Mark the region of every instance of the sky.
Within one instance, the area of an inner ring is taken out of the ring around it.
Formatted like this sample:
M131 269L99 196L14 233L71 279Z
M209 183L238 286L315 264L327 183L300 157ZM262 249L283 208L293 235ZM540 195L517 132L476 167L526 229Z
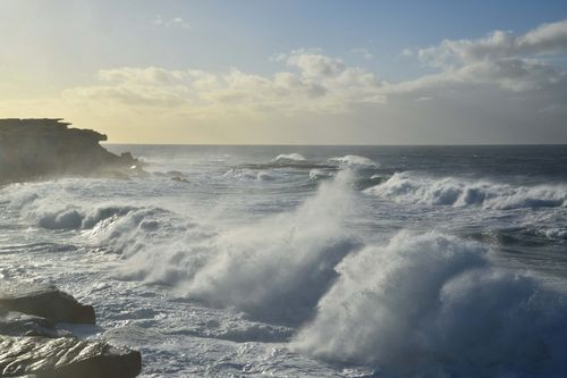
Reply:
M112 143L221 144L485 144L567 143L567 0L437 1L317 0L0 0L0 118L61 117L81 128L91 128L107 134Z

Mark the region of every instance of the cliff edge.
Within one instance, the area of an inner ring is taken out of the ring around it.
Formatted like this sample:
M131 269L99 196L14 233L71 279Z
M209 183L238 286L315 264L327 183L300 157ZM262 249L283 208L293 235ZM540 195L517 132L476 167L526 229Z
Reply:
M107 136L92 130L69 128L71 124L59 119L0 119L0 184L44 179L60 176L77 176L122 175L133 168L140 169L140 162L128 153L116 155L103 148L99 143L107 140Z

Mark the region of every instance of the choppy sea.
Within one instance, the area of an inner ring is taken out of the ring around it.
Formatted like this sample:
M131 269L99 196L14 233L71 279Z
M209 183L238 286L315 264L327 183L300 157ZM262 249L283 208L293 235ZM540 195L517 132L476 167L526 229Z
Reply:
M168 146L106 145L113 152L129 151L145 161L148 174L127 180L113 179L64 178L45 182L8 185L0 188L0 280L12 279L54 284L96 308L98 326L65 326L85 338L101 338L142 351L145 377L567 377L567 146L362 147L358 146Z

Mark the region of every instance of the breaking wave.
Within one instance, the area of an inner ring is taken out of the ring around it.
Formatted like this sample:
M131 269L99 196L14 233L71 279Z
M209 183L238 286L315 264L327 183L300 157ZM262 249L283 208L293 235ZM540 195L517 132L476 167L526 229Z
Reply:
M567 325L563 318L567 308L566 295L546 288L539 279L527 273L514 274L492 268L487 257L489 252L479 244L436 233L418 235L402 232L391 240L386 247L369 246L357 254L348 256L337 268L340 278L333 287L319 302L315 319L296 336L294 343L296 349L320 358L378 365L382 370L403 373L434 371L451 371L469 376L498 376L502 373L524 376L560 377L567 373L567 361L564 357L564 351L567 346Z
M369 364L385 371L408 372L440 371L459 376L529 376L564 377L567 373L564 351L567 346L567 295L548 288L541 279L527 272L510 273L493 267L490 261L490 251L482 244L434 232L419 234L403 232L392 238L387 245L370 244L351 234L345 224L359 213L354 173L348 170L340 172L332 179L322 181L316 194L292 211L222 229L219 225L185 217L159 207L65 201L45 195L38 186L21 187L6 201L26 218L45 228L77 231L93 244L121 253L124 261L116 275L123 279L170 285L183 297L213 306L233 308L255 319L300 327L292 345L295 349L318 358ZM474 184L455 179L420 179L407 174L398 174L388 179L377 175L369 178L383 183L368 189L367 193L402 201L459 206L474 205L492 208L515 208L520 204L534 203L533 198L561 199L561 187L515 187L487 182ZM467 190L479 184L483 194L467 202ZM452 195L431 189L432 185L457 188ZM564 228L548 229L556 237L564 237Z
M360 168L373 168L378 167L377 163L370 159L362 156L352 155L345 155L347 156L330 158L329 161L337 164L342 167L346 167L355 169Z
M366 194L372 195L397 202L403 202L433 205L448 205L456 207L479 206L488 209L495 209L506 210L522 208L555 207L567 207L567 185L514 186L507 184L500 184L488 181L470 181L451 177L438 179L414 175L410 173L396 173L384 183L365 190Z
M321 169L312 169L309 173L309 179L312 180L317 180L329 178L333 177L335 173L327 170Z
M178 229L174 222L175 216L172 212L162 208L149 206L120 205L109 203L100 203L94 206L82 201L77 201L69 195L70 188L77 189L72 183L67 187L55 184L25 185L11 188L10 192L4 192L9 204L8 211L17 211L26 222L48 230L77 231L87 236L93 246L100 247L118 253L138 251L152 238L158 240L156 232L163 233L172 229Z
M232 307L247 314L252 318L284 324L297 324L311 317L317 301L329 288L337 277L335 266L348 254L359 246L358 241L346 233L343 221L347 214L353 210L351 187L352 178L349 172L342 172L332 181L323 183L317 195L292 212L282 214L219 232L213 228L205 229L203 225L189 225L175 238L159 239L159 248L155 244L155 239L132 233L128 236L151 243L143 248L134 248L132 243L123 243L128 249L124 254L130 257L119 274L124 278L164 283L177 286L184 296L218 307Z
M298 153L292 153L290 154L281 154L277 156L277 157L273 160L277 162L294 161L306 161L306 158L302 155Z
M221 177L226 178L234 178L240 180L248 180L267 181L271 181L276 179L275 174L272 170L261 170L245 169L231 168Z

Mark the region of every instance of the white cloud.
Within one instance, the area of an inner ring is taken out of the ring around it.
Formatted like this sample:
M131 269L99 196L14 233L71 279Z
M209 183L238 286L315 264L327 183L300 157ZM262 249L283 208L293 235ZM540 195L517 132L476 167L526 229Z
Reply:
M345 71L346 66L342 60L328 57L321 54L307 54L293 54L287 58L287 64L292 67L296 67L300 69L305 77L331 77L336 76Z
M189 23L187 21L180 17L176 17L168 19L164 19L161 15L157 15L152 22L154 25L162 27L174 27L187 30L191 28Z
M496 31L483 38L474 40L444 40L440 45L418 50L417 55L422 62L439 69L439 73L424 76L414 80L389 85L385 92L390 94L401 93L426 93L437 90L465 90L474 86L482 86L493 87L510 92L540 91L552 95L561 96L565 91L558 90L560 86L567 85L567 75L564 69L552 65L548 59L542 59L543 55L567 53L567 20L556 23L543 25L523 35L516 36L509 32Z
M241 110L285 114L296 114L304 112L319 113L339 113L348 111L351 105L366 103L385 103L385 97L380 93L382 84L373 74L361 68L348 66L342 60L329 57L319 53L310 53L298 50L285 55L285 64L292 70L278 72L271 76L265 76L247 73L234 68L224 73L216 73L197 70L168 70L157 67L128 67L100 70L97 75L99 83L95 85L70 89L65 92L65 97L79 100L118 103L129 107L133 106L175 108L184 107L188 110L209 109Z
M375 57L369 49L363 48L356 48L351 50L351 53L359 55L361 55L364 59L369 60L374 60Z
M438 46L418 50L418 54L421 60L434 66L441 67L457 66L484 60L493 60L511 58L521 58L527 56L535 56L548 54L567 53L567 20L560 22L542 25L524 35L516 36L509 32L501 31L495 31L483 38L475 40L445 40Z
M221 72L186 69L171 70L159 67L122 67L100 70L93 84L64 90L62 98L30 104L16 104L25 116L32 108L42 109L37 116L55 116L73 108L74 118L90 117L128 133L126 125L144 124L147 135L160 137L160 141L177 142L154 130L156 124L171 124L171 131L181 135L185 127L203 127L193 135L208 135L202 141L213 143L221 138L226 142L246 142L295 143L299 140L309 143L448 143L567 142L567 130L565 124L567 97L567 72L558 62L567 52L566 37L567 21L543 25L521 35L498 31L478 39L442 41L439 45L422 49L405 50L401 55L421 61L437 71L414 79L388 83L369 70L351 65L341 58L327 55L320 49L301 49L275 55L269 59L280 68L272 75L261 75L234 68Z
M414 55L414 51L411 49L407 48L402 51L401 55L405 57L413 57Z

